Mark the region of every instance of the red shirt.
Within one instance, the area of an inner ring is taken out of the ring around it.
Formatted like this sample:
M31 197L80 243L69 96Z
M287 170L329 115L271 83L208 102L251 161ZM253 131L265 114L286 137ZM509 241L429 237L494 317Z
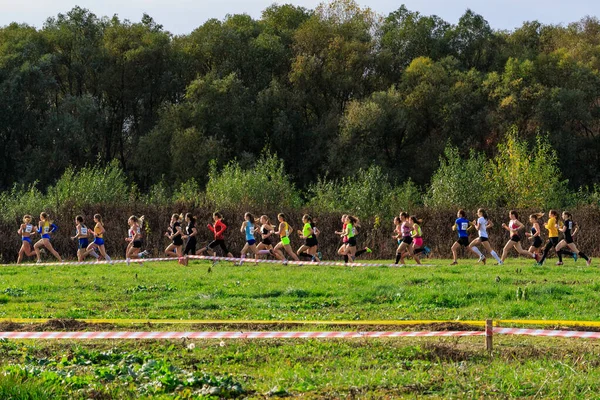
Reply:
M214 233L214 236L215 240L223 240L224 238L224 233L227 227L222 221L223 220L219 220L214 223L214 228L212 225L208 224L208 228Z

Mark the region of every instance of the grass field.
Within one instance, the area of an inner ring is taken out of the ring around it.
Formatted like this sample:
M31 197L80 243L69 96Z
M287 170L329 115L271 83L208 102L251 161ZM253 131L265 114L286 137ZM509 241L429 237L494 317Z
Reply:
M71 342L67 341L1 341L0 398L120 398L139 397L194 398L199 396L260 398L291 395L312 398L360 397L365 398L430 396L439 398L522 397L594 398L600 389L600 344L590 340L495 337L494 353L487 355L481 337L469 338L324 340L136 341ZM566 266L556 267L550 259L545 267L535 267L529 260L511 260L504 266L480 266L470 259L450 268L448 260L433 260L434 267L383 268L379 267L253 266L234 267L231 263L219 263L208 273L208 263L193 262L186 268L173 263L148 263L144 266L26 267L13 266L0 268L0 318L139 318L253 320L455 320L512 319L598 320L600 278L598 269L567 261ZM259 325L233 326L146 326L87 325L64 320L28 326L4 322L0 330L153 330L274 329ZM324 330L332 327L282 325L275 329ZM344 330L378 329L383 327L337 327ZM517 299L518 287L526 291L526 299ZM424 329L420 327L393 327L386 330Z

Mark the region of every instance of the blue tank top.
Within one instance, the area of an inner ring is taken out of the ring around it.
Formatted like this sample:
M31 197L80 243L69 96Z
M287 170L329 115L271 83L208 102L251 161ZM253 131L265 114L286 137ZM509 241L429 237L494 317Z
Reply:
M245 233L247 241L256 239L254 237L254 224L248 221L246 221Z
M80 233L81 235L85 235L85 237L80 237L79 240L80 247L82 247L87 246L89 242L88 237L88 228L84 225L82 224L80 228Z
M457 228L457 230L459 238L468 237L468 233L469 223L468 219L464 218L459 218L455 221Z

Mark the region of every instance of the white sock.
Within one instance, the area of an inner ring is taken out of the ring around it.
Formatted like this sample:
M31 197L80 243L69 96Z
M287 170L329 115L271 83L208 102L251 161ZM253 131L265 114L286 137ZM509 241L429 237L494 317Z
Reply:
M93 257L97 259L99 258L99 256L93 249L89 254Z
M271 254L269 253L272 251L268 250L260 250L259 249L258 254L265 255Z
M112 260L110 256L109 256L107 253L105 257L107 261L111 261Z
M476 247L472 247L472 249L480 258L483 257L483 256L480 250Z
M502 262L500 258L495 251L491 251L491 255L495 258L498 263L501 263Z

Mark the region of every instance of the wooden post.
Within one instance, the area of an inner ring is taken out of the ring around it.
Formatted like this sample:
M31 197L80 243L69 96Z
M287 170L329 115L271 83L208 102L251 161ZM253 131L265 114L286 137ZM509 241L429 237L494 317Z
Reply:
M488 352L491 352L493 348L493 322L491 319L487 319L486 322L486 330L485 328L486 336L485 334L486 340L486 348Z

